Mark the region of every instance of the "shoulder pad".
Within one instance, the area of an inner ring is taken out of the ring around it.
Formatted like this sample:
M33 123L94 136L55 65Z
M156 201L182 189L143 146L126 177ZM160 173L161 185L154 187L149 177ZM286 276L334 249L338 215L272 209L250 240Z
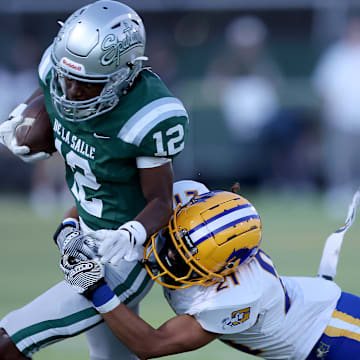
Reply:
M184 204L188 202L194 196L206 193L210 191L205 185L199 182L191 180L183 180L173 183L173 208L175 209L177 205L181 203Z
M211 309L206 309L194 315L196 319L205 330L220 334L241 333L254 325L257 319L259 311L259 306L258 302L248 304L241 304L237 306L215 308Z
M181 101L174 97L164 97L155 100L146 105L129 118L118 134L117 137L124 141L124 142L139 146L144 138L158 125L162 122L170 118L177 117L184 117L188 120L188 115Z
M52 67L51 54L52 45L50 45L45 51L38 67L38 74L41 81L45 84L46 84L46 78L48 74Z

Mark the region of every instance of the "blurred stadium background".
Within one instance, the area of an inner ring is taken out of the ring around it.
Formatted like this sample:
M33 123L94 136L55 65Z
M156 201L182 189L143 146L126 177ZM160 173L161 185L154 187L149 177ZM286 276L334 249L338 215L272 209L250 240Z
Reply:
M241 183L241 192L253 202L262 216L264 227L264 249L271 254L282 275L315 275L325 237L340 226L345 216L349 194L359 183L359 178L352 178L351 184L343 184L346 191L329 198L329 175L324 164L329 160L324 152L327 135L323 105L314 86L314 72L327 47L341 38L350 16L360 13L359 1L316 0L192 0L123 0L143 17L147 31L147 54L150 59L149 64L184 103L189 113L191 122L187 146L174 164L177 179L189 178L204 182L211 188L229 188L236 180ZM62 278L57 268L58 255L50 237L69 201L69 194L63 190L62 165L56 158L35 166L23 163L10 154L4 147L0 147L0 225L1 235L0 268L1 274L0 317L30 300ZM37 85L36 68L43 50L50 44L58 29L57 20L63 20L75 9L86 4L88 0L48 1L44 0L0 2L0 122L6 119L11 110L30 95ZM359 247L357 236L360 226L356 223L347 236L340 262L338 281L346 291L358 291L354 283ZM34 359L87 359L86 341L81 337L51 347L36 355ZM142 314L155 326L173 314L162 298L160 288L156 286L142 304ZM179 359L221 359L235 354L233 350L215 342L206 348L190 354L173 357ZM236 353L237 359L249 359L253 357ZM334 171L342 174L343 168L336 168L334 163ZM349 143L357 140L349 137Z

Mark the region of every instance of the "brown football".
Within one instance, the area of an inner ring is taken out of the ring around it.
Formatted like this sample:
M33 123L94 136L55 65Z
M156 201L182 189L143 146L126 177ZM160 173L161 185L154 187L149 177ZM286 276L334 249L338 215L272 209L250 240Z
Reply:
M24 118L24 123L17 127L15 134L18 145L27 145L30 149L30 154L41 152L52 153L56 151L54 140L53 132L49 116L45 107L43 94L31 101L22 114Z

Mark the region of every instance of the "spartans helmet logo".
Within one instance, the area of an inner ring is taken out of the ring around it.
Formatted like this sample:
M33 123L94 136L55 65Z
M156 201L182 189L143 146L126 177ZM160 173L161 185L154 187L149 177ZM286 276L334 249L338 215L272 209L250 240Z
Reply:
M104 53L100 60L100 63L105 66L109 65L115 62L118 67L121 55L127 52L134 47L142 44L142 38L137 28L133 26L130 22L123 21L124 30L123 31L124 36L121 40L113 33L107 35L104 39L102 43L101 47Z

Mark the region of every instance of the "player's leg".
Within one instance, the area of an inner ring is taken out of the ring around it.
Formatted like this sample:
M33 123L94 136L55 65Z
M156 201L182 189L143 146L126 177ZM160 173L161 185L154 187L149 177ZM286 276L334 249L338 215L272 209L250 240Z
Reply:
M23 360L30 359L22 354L15 345L5 330L6 329L0 328L0 360Z
M339 300L326 329L321 337L313 349L307 360L315 360L323 358L327 360L357 359L360 352L360 297L343 292Z
M25 306L6 315L0 322L0 328L5 329L11 340L18 350L24 357L18 359L23 359L30 356L40 349L53 343L73 336L85 331L94 326L102 321L101 317L92 307L90 302L85 298L74 291L68 284L63 281L53 287ZM0 349L0 360L4 356L8 356L9 352L13 351L14 347L5 342Z
M68 284L63 281L50 289L27 305L6 315L0 322L0 328L4 328L18 350L25 358L30 356L42 348L54 343L89 330L103 321L101 317L86 298L75 292ZM130 306L137 304L151 288L152 283L145 269L137 262L125 262L115 269L107 267L105 278L121 301ZM0 352L0 356L7 356L13 347L11 343L4 343L4 354ZM104 359L113 360L115 357L104 357ZM99 340L95 339L95 346L99 345ZM125 359L122 355L120 359Z

